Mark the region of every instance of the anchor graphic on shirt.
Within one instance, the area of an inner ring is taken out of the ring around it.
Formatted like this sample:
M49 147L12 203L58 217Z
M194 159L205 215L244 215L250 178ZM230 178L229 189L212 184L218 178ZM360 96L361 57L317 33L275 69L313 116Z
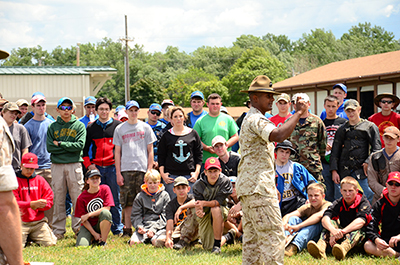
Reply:
M177 146L180 148L180 153L179 157L174 153L173 152L173 156L175 160L181 163L185 161L189 158L190 154L190 152L189 151L185 157L183 154L183 147L188 145L182 140L178 140L177 144L174 145Z

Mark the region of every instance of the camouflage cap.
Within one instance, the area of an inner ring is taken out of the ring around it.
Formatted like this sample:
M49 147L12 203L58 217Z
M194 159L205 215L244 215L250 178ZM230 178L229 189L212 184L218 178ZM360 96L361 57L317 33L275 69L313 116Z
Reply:
M400 138L400 131L397 127L393 126L390 126L384 129L384 133L383 136L389 136L394 139L398 138L399 136Z
M350 99L346 101L344 105L344 110L351 109L356 110L359 106L360 108L360 105L357 100L351 99Z

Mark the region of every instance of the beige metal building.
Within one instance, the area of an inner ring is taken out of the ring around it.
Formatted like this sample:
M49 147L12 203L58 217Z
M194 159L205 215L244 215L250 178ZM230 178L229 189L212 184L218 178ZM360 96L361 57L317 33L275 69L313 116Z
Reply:
M55 109L58 99L65 96L69 97L73 100L77 107L75 115L79 117L83 115L83 105L84 99L88 96L96 96L106 81L111 79L112 75L117 73L116 69L105 66L96 67L92 66L62 66L58 67L46 66L40 66L38 67L0 67L0 91L5 99L14 102L21 98L26 99L29 103L33 93L39 91L43 93L47 100L47 112L55 117L57 114Z
M400 51L396 51L386 53L358 58L335 62L328 64L274 84L274 87L277 91L287 93L292 97L295 93L304 92L309 95L311 103L311 111L319 116L323 109L323 103L324 99L332 90L333 85L337 83L344 83L348 88L347 98L357 99L363 108L361 116L365 118L380 110L374 105L373 100L375 96L384 93L392 93L400 97ZM274 105L273 114L277 114L277 109Z

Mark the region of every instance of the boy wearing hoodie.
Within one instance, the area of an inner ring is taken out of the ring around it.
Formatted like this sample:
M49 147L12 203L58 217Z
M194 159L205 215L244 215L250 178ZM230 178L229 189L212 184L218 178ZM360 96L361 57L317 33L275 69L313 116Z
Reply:
M58 240L64 238L66 221L66 215L65 200L68 189L73 205L73 209L75 209L77 199L80 194L84 183L81 162L83 162L82 155L82 151L85 145L86 133L85 125L78 120L75 115L72 114L73 110L73 101L67 97L62 97L57 104L57 111L59 114L57 121L51 124L48 129L46 142L51 161L52 188L54 192L53 227L53 231ZM72 216L71 227L76 235L79 230L80 226L80 218Z
M382 196L374 205L372 209L372 221L367 225L366 235L369 240L365 243L364 248L367 253L380 257L385 256L398 258L400 255L400 222L398 217L400 208L398 206L400 199L400 172L396 171L389 174L386 184L386 188L383 189Z
M44 214L44 211L49 210L53 205L53 192L50 186L42 176L35 174L35 171L38 167L38 157L32 153L23 154L21 161L21 170L16 172L18 184L18 189L14 190L13 192L21 212L22 226L22 247L25 246L28 236L34 242L43 246L52 246L56 244L57 239L53 233Z
M170 200L169 194L165 190L164 185L160 183L161 179L160 173L156 170L152 169L145 174L144 181L145 182L141 187L141 192L137 194L132 206L131 219L132 224L135 230L130 239L129 243L131 246L135 243L151 243L156 246L158 237L165 234L166 222L167 224L166 215L166 207Z
M322 232L319 240L316 244L312 239L307 245L307 248L310 254L315 258L326 258L325 252L328 243L332 248L332 255L338 260L343 260L348 252L363 241L364 235L363 227L367 226L371 219L370 211L371 207L367 198L362 192L358 190L357 180L350 176L343 178L340 184L342 197L334 201L324 213L322 220L322 224L325 229Z

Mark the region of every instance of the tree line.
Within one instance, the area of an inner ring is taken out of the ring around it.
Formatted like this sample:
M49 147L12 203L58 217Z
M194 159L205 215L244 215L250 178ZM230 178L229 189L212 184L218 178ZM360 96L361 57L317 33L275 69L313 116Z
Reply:
M237 38L230 47L217 47L203 46L190 53L179 51L179 47L167 46L165 53L159 52L150 53L145 51L143 45L137 44L129 48L130 94L131 99L137 100L141 106L147 107L154 102L160 102L165 98L170 98L177 104L188 107L191 92L198 90L202 91L206 96L212 93L220 93L225 106L241 106L248 96L238 91L248 87L254 77L261 74L267 75L275 83L295 75L332 62L398 50L400 50L400 40L396 40L394 34L379 26L371 26L371 23L365 22L352 27L338 39L330 30L319 29L311 30L311 33L304 33L301 38L295 41L290 40L286 35L276 35L269 33L263 36L243 35ZM124 58L125 50L123 45L108 38L104 38L101 42L80 44L80 66L109 66L117 69L117 74L105 84L97 96L108 96L115 105L124 104ZM43 50L41 46L30 48L17 48L12 50L8 59L4 62L2 66L38 66L41 58L46 57L42 64L49 66L72 66L76 65L77 50L75 46L68 48L57 47L50 52Z

